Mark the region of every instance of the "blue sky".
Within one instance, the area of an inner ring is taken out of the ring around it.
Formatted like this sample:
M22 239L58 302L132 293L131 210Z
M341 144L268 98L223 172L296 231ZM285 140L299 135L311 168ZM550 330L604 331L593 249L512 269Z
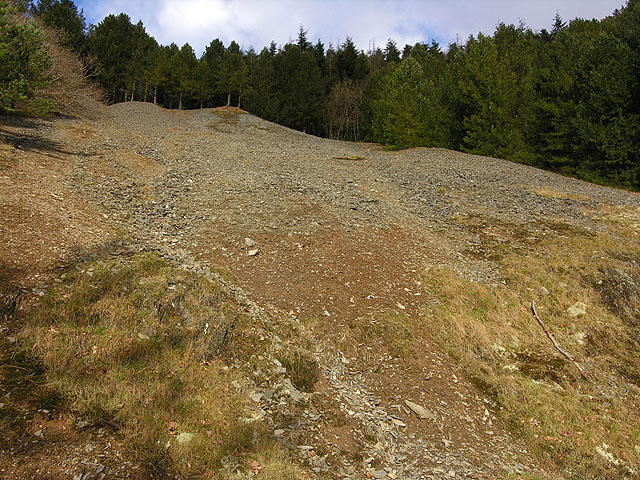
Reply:
M564 19L583 18L603 18L624 4L623 0L371 0L139 0L79 0L75 3L83 10L88 23L97 23L108 14L126 12L134 23L141 19L149 32L162 44L189 42L199 54L213 38L220 38L226 44L235 39L245 50L252 46L259 50L273 40L280 45L297 36L298 29L301 24L308 30L309 39L314 42L320 37L326 46L342 43L347 36L351 36L359 48L366 50L372 45L384 47L388 38L394 38L401 49L405 43L430 42L433 38L444 46L459 39L463 41L471 34L481 32L491 34L498 22L515 23L522 21L534 30L550 27L557 11Z

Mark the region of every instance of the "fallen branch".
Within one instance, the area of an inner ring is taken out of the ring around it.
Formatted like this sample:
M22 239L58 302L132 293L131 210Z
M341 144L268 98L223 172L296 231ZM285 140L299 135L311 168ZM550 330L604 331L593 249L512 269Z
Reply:
M552 334L544 323L539 316L536 310L535 301L532 301L531 308L534 316L537 321L542 328L544 332L551 341L556 350L575 365L585 380L590 380L590 379L585 371L581 366L569 353L562 349Z

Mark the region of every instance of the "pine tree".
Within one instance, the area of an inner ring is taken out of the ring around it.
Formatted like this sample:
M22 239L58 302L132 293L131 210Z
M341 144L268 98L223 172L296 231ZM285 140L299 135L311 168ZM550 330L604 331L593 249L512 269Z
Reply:
M386 62L391 63L391 62L396 63L400 63L400 51L398 50L396 42L391 39L389 39L387 43L384 51L385 57Z
M246 84L248 79L248 69L244 60L243 56L237 43L231 42L224 55L220 64L218 87L219 91L227 94L227 102L226 106L230 106L232 93L239 93Z
M38 89L44 87L49 81L47 71L51 63L44 41L44 34L37 27L33 21L25 19L23 14L9 2L5 0L0 0L0 113L14 112L19 103L34 99Z
M321 130L322 118L324 107L325 88L321 72L316 63L316 59L312 51L302 52L298 46L293 44L287 44L276 56L274 60L277 98L277 112L276 121L284 125L306 132L319 134Z
M307 40L308 31L304 29L303 25L300 25L299 30L297 42L297 46L299 47L302 52L304 52L308 50L312 47L312 44Z
M122 13L117 16L111 15L104 18L97 26L90 28L87 38L87 50L97 59L101 66L98 76L98 80L107 93L111 102L127 100L126 95L133 83L132 72L136 67L131 60L146 33L141 22L136 25L132 24L128 15Z
M72 0L38 0L36 3L32 4L31 13L41 18L45 25L64 31L67 37L63 44L76 52L83 52L85 47L84 43L85 39L86 23L82 10L78 11L76 6Z
M179 103L178 108L182 109L184 104L188 102L197 91L197 70L198 62L193 48L187 43L185 43L174 58L174 66L177 79L177 84L179 95Z

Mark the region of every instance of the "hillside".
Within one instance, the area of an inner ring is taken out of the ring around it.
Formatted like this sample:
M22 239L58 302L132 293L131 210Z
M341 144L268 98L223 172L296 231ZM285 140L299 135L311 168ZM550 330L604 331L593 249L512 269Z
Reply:
M237 109L170 111L146 103L126 102L93 112L92 120L73 117L37 121L0 117L0 289L3 299L0 433L8 440L0 448L0 477L9 478L218 478L632 478L640 467L640 392L638 383L640 298L640 196L595 185L510 162L435 148L387 152L375 145L321 139L270 123ZM588 381L553 346L530 312L531 300L556 339L588 373Z

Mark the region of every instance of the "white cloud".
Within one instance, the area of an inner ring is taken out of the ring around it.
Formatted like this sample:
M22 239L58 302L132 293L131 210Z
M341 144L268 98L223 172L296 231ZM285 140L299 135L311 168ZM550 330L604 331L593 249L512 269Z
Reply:
M602 18L621 6L623 0L491 0L296 0L141 0L134 2L123 0L86 0L77 2L90 22L96 23L109 13L125 12L136 22L141 19L151 35L164 44L189 42L198 53L214 38L220 38L227 45L233 39L246 49L253 45L258 50L273 40L278 44L285 44L290 38L295 39L301 23L309 32L309 39L315 42L319 37L326 45L342 43L349 34L359 47L366 50L372 41L383 48L388 38L394 38L400 47L420 41L430 42L433 37L445 45L459 38L464 41L470 34L491 33L499 22L517 23L521 20L535 30L550 27L557 11L564 19L581 18Z

